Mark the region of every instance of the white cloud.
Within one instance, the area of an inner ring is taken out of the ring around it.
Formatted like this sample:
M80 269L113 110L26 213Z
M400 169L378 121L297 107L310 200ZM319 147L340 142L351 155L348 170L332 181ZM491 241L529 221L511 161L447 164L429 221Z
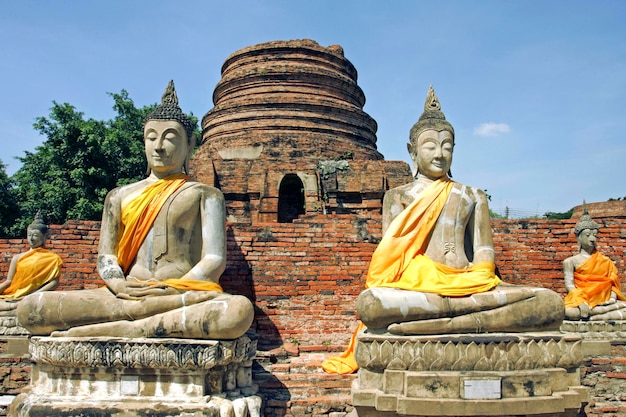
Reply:
M501 134L507 133L511 131L511 129L509 125L505 123L484 123L475 128L473 134L480 136L497 136Z

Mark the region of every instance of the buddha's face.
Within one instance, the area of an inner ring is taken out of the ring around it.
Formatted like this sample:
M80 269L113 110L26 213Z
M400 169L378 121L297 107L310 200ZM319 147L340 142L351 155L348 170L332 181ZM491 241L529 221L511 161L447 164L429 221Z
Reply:
M595 252L597 244L597 239L598 229L585 229L580 232L577 239L581 249L589 253Z
M40 230L34 227L28 227L27 230L27 238L29 246L34 249L43 246L46 240L46 235Z
M183 166L192 149L187 135L183 125L176 121L172 120L150 120L145 124L144 133L145 151L149 167L154 175L160 178L173 174L182 172Z
M430 179L435 180L446 176L450 169L452 161L453 147L453 136L451 132L447 130L440 130L428 129L421 132L416 139L413 139L408 145L408 149L413 161L415 167L419 170L420 174Z

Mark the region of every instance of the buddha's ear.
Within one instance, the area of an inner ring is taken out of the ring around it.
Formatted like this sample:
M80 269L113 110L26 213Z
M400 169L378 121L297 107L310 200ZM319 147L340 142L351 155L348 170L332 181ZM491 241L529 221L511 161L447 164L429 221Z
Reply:
M413 164L412 168L412 172L413 178L416 178L419 172L419 168L417 164L417 160L415 157L415 152L414 154L415 149L414 145L410 142L408 142L407 145L407 149Z

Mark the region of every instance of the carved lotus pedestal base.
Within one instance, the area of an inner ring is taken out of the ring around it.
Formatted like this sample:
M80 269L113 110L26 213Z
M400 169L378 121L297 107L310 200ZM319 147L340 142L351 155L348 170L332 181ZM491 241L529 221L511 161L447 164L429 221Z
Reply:
M29 336L30 334L26 329L22 327L18 324L16 316L12 315L0 315L0 336Z
M425 336L397 336L386 334L373 335L365 331L358 336L355 355L360 367L358 377L353 383L352 398L359 417L428 416L576 416L589 397L587 391L580 383L579 367L583 359L580 336L555 333L518 333L468 334Z
M585 340L589 339L604 340L613 341L611 340L621 341L626 340L626 320L608 321L594 321L580 320L576 321L564 320L561 326L561 331L577 333Z
M259 417L262 404L251 374L252 360L256 352L257 337L247 334L235 340L227 341L181 339L67 338L33 337L29 348L33 362L31 384L27 391L16 398L10 407L10 416L122 416L126 417L151 416L172 416Z

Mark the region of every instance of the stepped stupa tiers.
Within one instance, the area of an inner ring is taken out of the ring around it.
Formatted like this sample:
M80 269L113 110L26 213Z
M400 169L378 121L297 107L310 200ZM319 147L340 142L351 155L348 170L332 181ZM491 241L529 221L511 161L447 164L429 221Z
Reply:
M380 209L380 201L385 189L406 182L410 172L408 165L402 162L386 162L376 147L376 123L363 109L366 97L357 83L357 70L345 57L340 46L323 47L311 40L269 42L244 48L230 55L222 66L222 76L213 93L214 107L202 119L203 144L194 157L190 167L198 180L219 187L225 195L230 221L271 221L288 222L303 214L317 211L354 213L365 210Z

